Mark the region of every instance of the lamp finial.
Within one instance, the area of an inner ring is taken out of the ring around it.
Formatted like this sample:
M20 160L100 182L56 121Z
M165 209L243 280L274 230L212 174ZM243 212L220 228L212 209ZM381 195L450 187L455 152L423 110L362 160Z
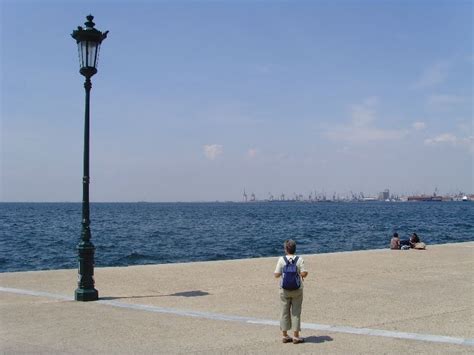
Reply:
M94 16L91 15L91 14L86 17L86 18L88 21L84 23L86 25L86 29L92 29L95 25L96 24L92 21L94 17Z

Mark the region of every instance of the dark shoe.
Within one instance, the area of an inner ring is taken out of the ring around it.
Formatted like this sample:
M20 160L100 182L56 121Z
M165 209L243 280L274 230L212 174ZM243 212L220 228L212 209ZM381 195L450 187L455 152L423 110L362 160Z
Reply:
M304 338L293 338L293 344L297 344L304 343Z
M288 343L293 341L293 339L291 337L287 336L285 337L283 337L282 340L283 343Z

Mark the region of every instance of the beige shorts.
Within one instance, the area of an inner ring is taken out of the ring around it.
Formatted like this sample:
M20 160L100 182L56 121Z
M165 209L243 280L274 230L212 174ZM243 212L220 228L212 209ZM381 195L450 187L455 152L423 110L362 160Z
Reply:
M293 328L293 331L301 331L301 315L303 296L303 289L301 288L297 290L288 291L288 290L280 289L280 303L281 307L280 328L283 331L287 331Z

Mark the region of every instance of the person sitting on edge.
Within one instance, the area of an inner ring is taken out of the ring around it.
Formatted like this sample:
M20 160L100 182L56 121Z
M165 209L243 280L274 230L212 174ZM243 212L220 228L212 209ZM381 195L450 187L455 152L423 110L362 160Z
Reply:
M410 244L411 248L414 248L415 244L420 242L420 239L416 233L413 233L410 237Z
M395 232L392 237L390 243L390 249L395 250L400 249L400 239L398 233Z
M299 335L301 328L301 313L303 297L303 280L308 274L304 266L304 261L302 257L295 255L296 251L296 245L295 241L290 239L284 242L285 257L279 257L274 274L277 279L281 277L280 288L280 298L281 310L280 327L283 337L283 343L293 342L295 344L305 342ZM292 339L288 334L288 330L292 329L293 324L294 337Z

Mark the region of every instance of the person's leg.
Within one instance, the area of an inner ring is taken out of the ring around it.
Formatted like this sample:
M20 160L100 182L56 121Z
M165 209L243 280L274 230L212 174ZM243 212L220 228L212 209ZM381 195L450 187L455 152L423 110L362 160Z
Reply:
M280 292L281 318L280 316L280 329L281 329L284 340L285 342L285 339L290 339L287 332L291 327L291 319L290 314L291 300L287 297L286 292L286 291L281 289Z
M303 291L304 290L300 289L292 292L295 292L292 296L291 317L292 321L294 334L294 340L299 339L299 335L301 328L301 316L303 297Z

